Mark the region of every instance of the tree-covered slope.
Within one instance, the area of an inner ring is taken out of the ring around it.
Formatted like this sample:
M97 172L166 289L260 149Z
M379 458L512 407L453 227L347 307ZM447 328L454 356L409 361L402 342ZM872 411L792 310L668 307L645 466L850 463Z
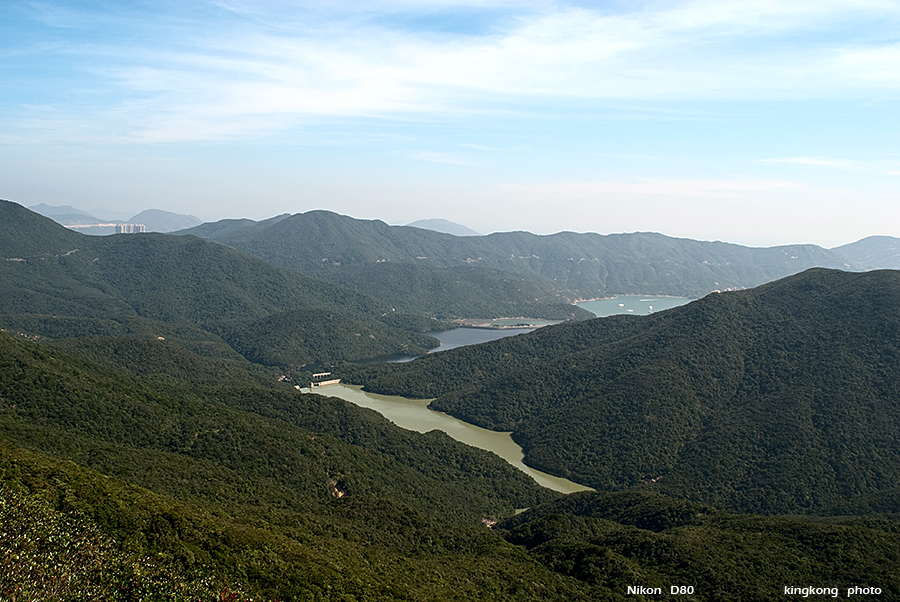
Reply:
M399 429L375 413L340 401L278 388L233 384L181 386L176 377L165 386L52 349L0 335L0 437L5 443L0 490L26 487L26 497L46 489L58 490L47 498L52 510L80 510L118 543L137 553L165 559L159 571L186 570L192 575L207 573L273 598L297 600L334 593L378 599L517 599L542 598L541 592L554 592L553 599L580 598L579 587L544 570L485 529L480 520L500 518L555 496L495 455L460 444L441 433L419 434ZM31 457L22 477L22 447L153 491L157 498L125 486L128 503L119 495L123 485L84 475L69 464L35 468ZM171 370L209 369L200 363ZM126 557L122 570L134 565L134 555Z
M77 355L0 335L0 586L8 596L79 601L89 594L107 600L450 600L607 600L654 599L628 594L627 586L694 585L690 600L766 600L780 593L785 584L877 585L886 600L900 592L894 567L900 559L898 523L879 518L813 521L782 517L734 516L695 503L670 499L646 491L558 496L544 490L495 456L457 443L440 433L418 434L395 427L377 414L341 401L238 380L215 383L220 364L182 351L174 360L149 351L119 346L120 368L103 367L83 358L104 355L84 343L72 349ZM481 519L507 519L492 531L481 524ZM161 367L171 378L158 384ZM533 509L513 516L514 507Z
M814 270L751 290L714 294L682 307L645 317L624 316L549 327L521 337L445 352L404 365L348 370L347 375L375 391L436 398L432 407L485 427L512 431L531 465L607 491L651 481L658 490L727 509L767 513L818 512L871 495L893 496L900 472L900 273L889 271L854 274L825 270Z
M319 310L297 310L270 315L261 319L223 330L222 337L235 349L252 362L265 365L297 368L317 361L329 363L348 358L374 358L398 353L406 355L422 355L435 345L435 338L418 333L398 330L379 322L366 322L350 319L337 313ZM315 341L315 345L310 345L308 341Z
M667 595L673 585L691 588L691 595L680 594L679 599L763 602L784 597L784 587L835 588L837 595L805 595L808 599L845 598L851 586L876 587L878 595L853 595L852 599L876 600L900 598L900 576L896 571L900 558L900 529L895 521L871 519L829 520L728 514L711 508L646 492L631 491L613 494L581 493L535 508L502 523L507 540L526 547L542 564L558 572L618 592L627 592L628 586L658 587Z
M421 312L442 319L471 317L486 318L509 316L538 317L549 319L587 318L590 314L570 305L574 296L540 274L470 269L478 256L470 256L470 245L455 236L413 227L393 227L379 221L362 221L324 211L315 211L251 224L228 220L183 231L224 243L285 268L312 275L382 299L403 312Z
M559 320L587 319L593 317L591 313L572 304L556 285L544 278L490 269L468 267L436 268L411 263L382 262L371 264L356 264L334 273L333 279L336 283L386 301L394 307L410 311L434 315L438 319L450 319L466 317L488 318L507 317L536 317Z
M520 274L552 282L564 294L591 297L606 293L633 293L701 296L715 290L751 287L816 266L846 269L856 267L840 255L813 245L792 245L768 248L751 248L733 244L678 239L650 233L604 235L564 232L543 237L525 232L498 233L479 237L460 237L409 227L388 225L380 221L359 220L324 211L313 211L286 217L274 223L222 228L206 225L184 232L207 236L275 264L332 281L340 281L340 273L353 267L386 262L411 263L429 268L472 266Z
M446 525L387 499L335 499L320 513L288 525L274 513L264 519L221 511L202 500L186 501L159 494L114 477L0 442L0 586L4 598L71 601L94 599L114 601L153 600L187 601L210 600L250 601L363 600L386 602L397 600L620 600L601 590L599 596L589 596L593 588L550 571L482 526Z
M339 400L301 394L288 385L276 388L250 383L182 386L175 380L162 387L136 375L133 361L128 372L102 366L52 348L0 335L0 397L3 401L2 429L7 439L51 452L56 449L90 459L92 454L79 446L119 448L161 457L182 457L185 464L201 459L226 467L241 479L279 481L279 490L289 484L302 507L329 499L329 480L343 474L343 487L349 493L376 490L388 491L392 499L412 501L425 511L429 506L446 518L458 517L479 520L484 513L506 513L550 495L525 475L491 454L465 446L440 433L420 435L389 426L388 422L373 412ZM481 468L453 478L464 484L444 500L445 487L429 481L425 474L441 474L457 462L454 457L469 457L459 462L484 463ZM173 375L191 370L216 371L215 364L194 356L197 367L186 363L172 366ZM470 496L480 489L498 505L480 509ZM135 459L144 469L130 468L133 473L159 470L146 461ZM352 451L347 446L366 438L370 445ZM429 450L413 461L411 450ZM225 488L218 498L226 505ZM174 494L184 485L172 483ZM234 491L241 500L248 493ZM496 486L512 478L503 488Z
M94 237L77 234L14 203L0 202L0 247L4 254L0 266L0 328L55 338L91 335L123 335L158 336L192 342L205 341L210 349L218 346L221 354L228 354L222 338L246 340L251 323L294 312L284 320L296 325L304 319L310 328L326 319L331 323L365 323L380 333L377 354L405 352L413 339L417 350L434 346L436 342L399 330L406 325L387 302L269 264L225 246L194 237L149 234ZM296 338L290 342L294 355L265 347L265 341L254 344L255 353L280 358L286 364L296 365L323 359L355 359L369 357L370 345L361 345L352 333L340 341L331 340L326 350L316 337ZM414 329L423 329L424 315L408 319ZM389 320L390 328L380 320Z
M2 226L0 230L0 256L4 260L14 262L67 253L76 248L86 237L62 226L50 219L28 210L18 204L7 201L0 201L0 215Z

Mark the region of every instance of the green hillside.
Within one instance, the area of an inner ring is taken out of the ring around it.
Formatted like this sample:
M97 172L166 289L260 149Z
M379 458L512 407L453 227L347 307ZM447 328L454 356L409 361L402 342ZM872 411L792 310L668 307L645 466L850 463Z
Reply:
M221 335L229 344L251 362L266 365L298 368L317 361L329 363L348 358L372 358L398 353L406 355L423 355L436 344L434 338L421 334L396 330L380 322L365 322L349 319L337 313L318 310L297 310L276 314L229 329ZM315 341L315 346L310 346L309 341Z
M287 366L326 360L357 359L390 353L421 352L436 345L437 341L406 332L438 325L421 314L400 316L386 301L279 268L228 247L194 237L151 234L93 237L75 233L14 203L2 201L0 209L0 329L52 338L102 335L109 336L164 337L226 358L236 353L225 341L242 341L241 351ZM281 338L294 336L287 347L282 343L271 349L251 331L261 320L290 326L280 333ZM345 322L349 325L329 332L329 340L314 336L302 337L304 331L323 329L322 323L334 325ZM362 344L355 334L361 324L378 335L378 345Z
M620 592L635 584L659 588L668 595L672 585L690 587L694 595L680 595L676 598L694 600L732 600L763 602L784 597L784 586L835 588L837 595L806 595L806 599L846 598L848 588L864 584L878 587L879 595L853 595L852 599L875 600L900 598L900 576L895 569L900 561L900 531L897 522L867 519L830 520L729 514L701 505L646 492L633 491L614 494L578 493L536 508L501 523L506 539L529 550L530 554L548 568L591 585L605 587Z
M409 308L278 267L228 247L190 236L134 235L87 238L10 203L0 202L0 329L0 393L0 599L226 601L658 600L628 593L629 586L693 585L696 591L681 600L763 600L781 597L784 585L877 585L884 600L900 597L896 566L900 563L897 348L900 332L900 277L892 271L857 275L818 269L750 291L714 295L672 311L563 324L491 343L448 351L400 366L340 365L344 376L384 390L439 397L434 404L488 427L514 429L532 464L616 491L563 496L545 489L495 455L457 442L438 430L422 434L398 428L377 413L334 398L299 393L311 363L424 350L432 341L414 332L435 323L421 312L458 291L492 312L528 304L565 312L546 276L461 265L429 266L392 262L354 264L340 275L378 274L383 296L408 291ZM292 219L283 215L266 223L219 223L221 233L273 228ZM763 513L843 514L846 518L733 515L715 507ZM338 231L327 213L309 233Z
M344 271L354 272L353 286L378 286L360 281L361 267L387 262L414 265L430 269L468 266L509 272L554 285L563 297L594 297L609 293L661 294L696 297L718 290L751 287L813 267L852 269L857 267L842 256L813 245L792 245L768 248L751 248L733 244L678 239L652 233L601 235L564 232L544 237L525 232L498 233L477 237L459 237L412 227L390 226L378 220L359 220L325 211L309 211L273 221L239 225L229 220L227 227L209 223L184 231L222 242L277 265L334 282L345 281ZM444 311L441 305L431 306L432 313Z
M118 346L119 368L104 367L86 359L102 341L75 346L75 355L0 334L0 589L17 599L190 600L395 600L653 600L628 594L626 587L692 584L697 592L683 600L770 600L787 583L835 585L877 584L887 600L900 592L895 566L900 558L900 527L896 521L877 518L815 521L792 518L730 515L709 507L644 492L559 496L547 491L492 454L469 448L438 432L420 434L399 429L375 413L338 400L255 383L252 377L218 381L221 364L183 350L170 354ZM481 524L482 519L506 519L492 531ZM533 507L516 516L514 508Z
M475 597L496 589L487 599L507 599L507 573L522 573L510 587L533 589L532 579L578 598L577 590L530 562L480 525L483 518L500 518L555 496L496 456L458 443L441 433L416 434L395 427L376 414L340 401L278 388L230 385L182 387L175 380L164 386L51 349L0 335L0 440L5 441L1 469L5 505L12 495L19 505L40 494L50 507L41 512L79 512L87 518L89 536L95 537L93 524L125 550L124 572L142 555L164 559L158 570L211 574L227 583L238 583L269 598L298 599L325 595L328 587L349 597L363 593L375 599L445 599ZM205 368L205 362L194 358L196 364L172 368L172 375ZM41 457L61 458L76 464L59 464ZM156 493L140 492L132 484ZM24 447L41 455L25 454ZM474 565L487 562L489 570Z
M876 495L880 507L897 498L900 463L900 272L886 271L855 274L817 269L748 291L714 294L682 307L644 317L622 316L545 328L525 336L441 353L406 365L348 369L344 375L374 391L436 398L431 407L487 428L510 431L525 450L529 465L608 491L650 482L656 490L730 510L771 514L826 512L838 506L851 513L854 503Z
M409 311L433 315L438 319L451 319L463 317L491 318L506 317L539 317L552 320L588 319L594 317L591 313L572 304L559 288L548 280L534 276L489 269L469 267L436 268L410 263L383 262L352 265L333 274L333 282L389 302L392 306Z

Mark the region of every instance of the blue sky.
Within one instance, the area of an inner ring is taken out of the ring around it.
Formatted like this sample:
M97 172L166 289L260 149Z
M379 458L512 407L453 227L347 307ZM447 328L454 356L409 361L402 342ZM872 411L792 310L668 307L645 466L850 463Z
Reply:
M408 1L24 2L5 0L0 17L0 197L31 206L39 203L132 213L154 207L204 218L261 217L320 208L396 224L440 216L484 232L512 230L620 232L653 231L675 236L762 246L806 242L832 247L874 234L900 236L900 7L896 0L583 2L462 0Z

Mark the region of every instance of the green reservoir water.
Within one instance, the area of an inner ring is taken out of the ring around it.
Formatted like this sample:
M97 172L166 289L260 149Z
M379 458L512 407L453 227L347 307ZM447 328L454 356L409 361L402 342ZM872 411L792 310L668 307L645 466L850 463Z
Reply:
M691 299L679 297L670 297L664 296L660 297L631 295L621 295L612 298L580 302L576 305L591 312L600 317L605 317L622 314L646 315L659 311L683 305L691 301Z
M409 399L397 396L378 395L362 391L359 386L341 384L317 390L316 394L340 398L360 406L375 410L400 427L424 433L436 429L441 430L460 442L495 453L517 468L528 474L541 485L563 493L569 493L591 489L562 478L552 476L527 466L522 462L523 454L521 449L512 439L509 433L492 431L472 425L446 414L429 410L427 406L431 400ZM310 392L307 388L302 392Z

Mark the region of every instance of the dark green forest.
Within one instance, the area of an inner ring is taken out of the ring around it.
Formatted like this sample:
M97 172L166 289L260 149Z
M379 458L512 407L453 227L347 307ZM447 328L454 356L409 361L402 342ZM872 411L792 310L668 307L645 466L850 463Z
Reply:
M447 325L415 312L400 313L383 300L279 268L219 244L192 237L160 235L90 237L75 233L14 203L2 201L0 207L4 227L0 233L0 284L0 328L54 339L94 335L160 337L225 358L246 353L262 363L293 367L315 362L361 359L393 353L423 353L438 344L436 340L418 333Z
M434 343L420 333L436 324L427 291L410 308L289 270L194 236L124 235L91 238L71 232L12 203L0 204L0 574L0 600L245 601L648 600L660 597L628 594L628 587L694 587L682 600L769 600L783 597L783 586L877 586L881 594L855 599L900 600L900 498L897 487L899 280L894 271L858 275L819 269L748 291L718 294L660 314L568 322L521 336L427 356L405 365L362 366L345 361L391 352L423 352ZM400 394L438 397L434 404L484 426L514 429L530 463L590 483L599 491L564 496L549 490L491 453L459 443L438 430L422 434L398 428L380 415L336 398L301 393L295 386L307 383L312 362L336 363L342 377ZM445 265L441 273L412 270L436 286L484 287L514 306L530 296L557 295L541 278ZM284 216L260 223L219 223L220 232L272 227L290 219ZM406 268L386 270L399 286Z
M900 471L900 272L880 271L857 274L817 269L751 290L711 295L682 307L645 317L620 316L544 328L524 336L444 352L404 365L346 367L341 374L373 391L436 399L430 406L486 428L509 430L525 450L528 464L605 491L649 483L658 491L734 511L772 514L852 511L854 503L875 504L896 513Z
M116 368L93 361L103 355L97 344L45 346L0 335L0 507L4 569L0 590L11 595L76 601L88 593L105 600L214 600L224 592L235 600L602 600L651 599L624 595L628 585L694 584L694 600L766 600L779 592L783 579L840 585L877 584L889 599L900 592L895 566L900 559L900 523L887 517L827 519L735 515L646 491L562 496L545 490L492 454L467 447L436 431L423 435L399 429L375 413L339 400L300 394L284 383L265 385L265 373L246 363L233 365L231 381L221 376L222 363L183 350L169 356L164 383L156 378L154 354L122 344L108 352L118 359ZM491 530L482 521L502 521ZM515 508L532 507L516 516Z

